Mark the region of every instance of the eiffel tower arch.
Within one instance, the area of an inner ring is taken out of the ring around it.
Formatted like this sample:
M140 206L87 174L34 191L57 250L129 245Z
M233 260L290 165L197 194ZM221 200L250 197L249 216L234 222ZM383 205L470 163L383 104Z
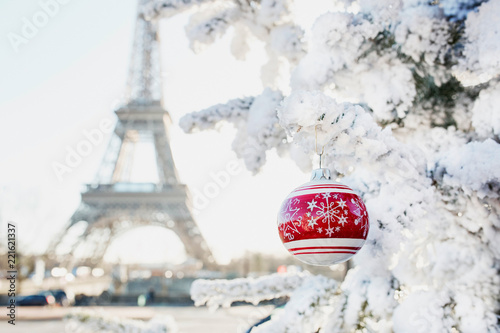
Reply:
M100 263L110 244L122 233L141 226L160 226L173 231L183 243L188 256L197 259L207 268L215 265L213 256L192 215L190 207L191 199L187 186L180 183L170 147L168 129L171 122L169 114L162 106L159 48L155 22L146 20L141 12L141 6L149 0L140 0L136 24L132 54L124 103L115 112L117 119L116 127L96 176L95 184L87 184L85 189L81 194L81 203L64 230L49 246L46 253L51 258L57 258L61 265L69 267L84 263L95 266ZM86 221L85 231L69 246L66 254L60 255L58 250L72 228L81 221ZM150 179L143 181L133 180L137 173L137 161L143 158L146 145L149 149L149 154L155 162L148 166L152 170L142 170L142 175L146 174ZM79 250L84 254L80 259L75 254Z

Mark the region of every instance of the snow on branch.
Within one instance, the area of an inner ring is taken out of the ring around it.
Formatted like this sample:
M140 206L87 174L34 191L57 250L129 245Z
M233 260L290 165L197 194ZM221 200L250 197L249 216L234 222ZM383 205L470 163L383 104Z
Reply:
M188 114L180 119L180 126L184 131L189 133L199 130L204 130L216 128L221 123L225 121L232 123L238 130L235 140L233 142L233 148L239 158L242 158L246 166L250 171L257 172L266 160L266 151L274 148L278 148L284 144L283 141L286 137L285 133L279 125L276 110L283 97L280 91L274 91L270 89L265 89L262 94L256 97L250 97L231 100L224 104L219 104L206 109Z
M483 142L472 142L446 152L438 162L436 169L436 174L442 177L443 185L448 186L461 188L466 194L470 195L475 191L479 198L489 197L497 199L500 195L500 144L490 139Z
M334 305L335 297L338 290L338 285L337 281L319 275L306 278L302 284L292 294L289 301L284 308L283 313L276 317L272 317L270 321L262 325L251 331L253 333L263 332L270 333L278 333L282 332L299 333L317 332L326 324L328 316L331 312Z
M439 5L442 9L445 15L453 21L466 19L467 15L483 2L486 0L440 0Z
M280 124L293 139L295 143L303 146L306 150L315 151L317 145L319 150L324 147L326 159L330 154L335 154L335 169L345 174L349 173L349 168L355 165L370 168L384 168L383 173L387 174L390 170L406 179L415 179L425 175L425 166L422 162L412 158L410 148L402 145L394 138L389 130L383 130L363 107L348 103L340 104L320 91L296 91L286 98L278 111ZM380 163L382 160L385 164Z
M142 9L146 17L153 19L160 17L169 17L189 9L195 6L200 5L206 3L212 3L218 0L153 0L145 3Z
M444 63L444 58L449 46L448 42L449 32L449 23L445 20L441 11L437 6L416 6L418 7L409 8L402 12L400 16L401 21L395 30L395 40L400 46L402 52L409 56L417 63L422 59L431 67L435 62Z
M206 305L211 308L228 307L234 302L239 301L244 301L257 305L260 301L289 296L308 279L312 278L311 274L304 272L298 273L277 273L270 275L257 278L239 278L231 280L207 280L199 279L193 282L191 289L191 297L195 302L196 306Z
M478 9L478 11L469 13L465 22L465 43L464 56L456 67L456 77L465 85L475 85L486 82L500 75L500 60L498 56L500 52L499 33L500 35L500 20L497 19L500 15L500 2L496 1L489 1L483 3Z
M373 111L376 119L387 121L397 118L404 118L416 95L415 87L412 76L411 67L403 63L389 43L383 43L391 34L385 30L383 26L349 13L326 13L319 17L313 26L309 52L301 60L292 75L291 82L292 88L296 90L316 90L331 91L333 96L354 102L367 104ZM420 57L420 53L415 55Z
M180 127L186 132L191 133L200 130L214 129L220 122L225 121L235 124L248 117L248 113L256 97L246 97L244 98L234 99L222 104L218 104L197 112L190 113L182 117L179 122Z
M241 13L238 7L232 4L221 6L216 6L212 4L204 10L192 15L188 24L185 29L187 36L190 41L190 48L196 52L203 50L204 46L212 44L218 38L225 34L228 28L240 18Z
M474 103L472 110L472 125L474 126L476 133L482 137L491 138L496 136L500 138L500 114L499 110L500 102L500 81L496 81L491 83L488 88L482 90Z
M234 302L239 301L249 302L255 305L264 300L269 300L283 297L292 296L290 301L285 307L285 315L280 316L278 321L271 321L272 331L287 331L285 327L292 332L305 332L311 330L300 330L301 325L307 322L307 326L320 324L318 312L322 306L329 304L331 298L337 290L338 285L337 281L321 276L314 276L307 272L298 273L278 273L257 278L241 278L230 280L206 280L200 279L193 282L191 289L191 296L197 306L205 305L211 308L228 307Z

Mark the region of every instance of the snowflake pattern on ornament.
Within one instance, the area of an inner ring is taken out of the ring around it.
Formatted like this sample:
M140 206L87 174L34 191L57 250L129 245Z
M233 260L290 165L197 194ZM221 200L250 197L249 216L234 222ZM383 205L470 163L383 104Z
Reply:
M280 237L286 242L304 239L317 238L366 238L369 228L368 216L363 203L359 197L352 193L340 193L335 191L305 194L287 199L284 202L278 217L279 229Z
M357 225L362 222L361 228L364 229L363 236L366 236L368 229L367 220L368 222L367 215L366 208L364 207L364 203L362 202L357 198L355 200L354 198L350 201L357 207L354 211L354 215L355 214L359 217L354 221L355 225ZM361 214L361 211L363 211L363 214Z
M283 223L279 224L279 229L285 237L290 240L294 239L294 233L300 234L300 232L297 228L297 226L300 226L302 222L302 216L295 217L300 209L300 208L296 206L300 203L300 199L295 198L287 201L282 210L281 213L284 219Z
M340 226L334 227L335 221L343 227L345 223L347 223L347 217L348 212L346 208L346 201L342 200L342 198L338 199L338 194L334 194L333 197L331 192L326 192L321 194L316 195L315 198L320 199L321 197L324 199L319 205L314 199L308 202L308 208L311 212L316 214L316 219L321 218L323 222L326 222L328 227L326 228L326 232L327 236L331 236L335 232L340 231Z

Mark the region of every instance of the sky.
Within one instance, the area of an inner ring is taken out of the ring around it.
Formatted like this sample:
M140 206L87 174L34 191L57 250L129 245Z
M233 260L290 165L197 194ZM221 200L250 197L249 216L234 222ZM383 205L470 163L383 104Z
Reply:
M109 131L102 142L93 146L90 154L82 159L81 163L59 179L53 168L54 162L63 163L69 149L74 149L85 137L83 132L98 129L103 120L114 124L116 119L113 113L125 89L136 11L136 0L72 1L50 8L52 15L45 21L40 17L43 5L52 1L31 1L0 0L0 225L4 230L8 221L17 224L18 249L27 253L40 253L66 225L79 204L82 185L94 180L110 136ZM282 255L288 255L277 236L276 215L282 201L292 189L307 181L309 176L300 171L290 159L277 157L273 151L268 156L269 162L258 175L251 175L230 149L235 130L228 124L219 130L186 135L178 126L178 121L184 114L235 98L260 94L263 89L259 76L260 68L265 62L265 52L261 45L255 45L245 61L237 61L229 54L230 33L198 55L191 52L184 30L189 15L183 14L162 21L160 31L164 105L172 117L171 146L181 181L187 185L193 194L202 193L206 185L214 182L213 175L225 171L232 162L239 166L227 185L219 188L219 193L196 212L195 219L218 262L224 263L249 251ZM111 245L105 257L109 260L120 258L122 262L167 261L182 261L183 249L177 237L169 230L147 227L124 234ZM38 19L43 21L35 31L25 28ZM312 19L303 11L305 21Z

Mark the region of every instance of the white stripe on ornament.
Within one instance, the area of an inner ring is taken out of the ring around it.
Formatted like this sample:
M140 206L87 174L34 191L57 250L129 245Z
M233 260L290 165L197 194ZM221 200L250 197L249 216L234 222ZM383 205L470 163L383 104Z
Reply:
M292 241L283 243L287 250L296 248L313 247L362 247L365 242L365 239L345 238L315 238L313 239L308 239Z
M328 253L330 254L296 254L295 257L299 260L309 264L324 265L329 265L341 263L351 258L354 255L351 253L334 254Z

